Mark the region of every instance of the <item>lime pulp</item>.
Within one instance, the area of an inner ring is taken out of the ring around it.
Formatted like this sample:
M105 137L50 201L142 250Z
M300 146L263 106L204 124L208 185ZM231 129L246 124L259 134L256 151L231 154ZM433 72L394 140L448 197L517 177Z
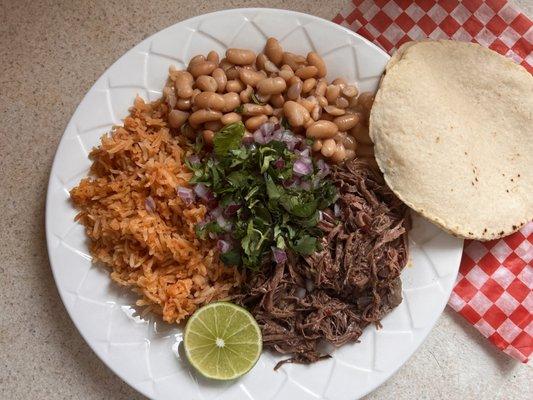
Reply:
M185 353L190 363L199 373L208 378L220 380L229 380L237 378L248 372L256 363L261 353L262 347L262 340L260 328L251 314L243 308L228 302L215 302L198 309L189 319L185 328L184 341Z

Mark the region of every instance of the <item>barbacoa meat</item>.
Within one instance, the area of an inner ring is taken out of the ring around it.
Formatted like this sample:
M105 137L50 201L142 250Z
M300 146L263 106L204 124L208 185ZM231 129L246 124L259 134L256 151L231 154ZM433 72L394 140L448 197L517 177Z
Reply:
M382 177L362 161L354 160L333 169L331 177L339 190L340 197L334 208L325 211L319 226L324 232L322 243L323 250L305 258L289 255L287 263L270 266L257 273L248 273L239 302L250 310L262 328L264 347L290 357L277 364L276 369L286 362L311 363L327 357L327 343L337 347L349 342L356 342L366 326L374 322L379 328L379 320L402 301L400 273L406 264L408 257L407 232L410 228L410 220L407 207L399 200L385 184Z

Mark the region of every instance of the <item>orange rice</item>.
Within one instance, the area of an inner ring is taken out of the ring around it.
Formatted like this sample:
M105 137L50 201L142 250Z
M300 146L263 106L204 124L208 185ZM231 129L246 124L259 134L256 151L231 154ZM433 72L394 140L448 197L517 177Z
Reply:
M205 303L229 297L233 288L237 287L242 279L237 269L224 266L219 260L215 244L211 241L201 241L196 238L194 226L203 219L206 212L205 206L200 204L186 206L176 192L177 186L188 186L191 173L182 160L192 153L191 144L182 136L172 137L166 122L168 111L167 107L161 100L147 105L141 98L137 98L123 126L114 127L111 133L102 137L100 146L93 149L90 156L93 161L90 177L84 179L70 192L72 201L80 210L76 219L85 226L87 235L90 239L90 249L95 261L102 262L111 269L111 278L120 284L131 288L141 296L136 304L159 314L168 322L179 322Z

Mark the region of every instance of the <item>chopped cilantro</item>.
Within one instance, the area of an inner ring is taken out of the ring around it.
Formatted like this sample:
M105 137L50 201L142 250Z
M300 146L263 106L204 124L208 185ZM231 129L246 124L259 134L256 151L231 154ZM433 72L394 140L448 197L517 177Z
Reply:
M260 105L264 105L267 104L258 100L260 99L258 99L256 94L254 93L251 94L251 99L253 103Z
M221 129L214 137L214 151L217 157L224 157L232 150L239 149L245 130L245 128L242 122L235 122L237 123L230 124Z
M188 166L193 171L192 184L202 183L210 188L218 201L220 208L239 205L229 218L232 225L230 235L238 245L228 252L221 254L221 260L227 265L240 265L255 270L271 260L271 247L292 251L301 255L307 255L319 249L319 239L322 233L318 226L320 211L330 206L337 198L337 190L330 180L317 176L318 169L315 164L312 172L309 176L297 177L293 176L293 164L300 156L295 152L288 149L284 142L273 140L266 144L246 146L241 144L245 128L240 122L225 127L216 134L214 141L214 153L212 157L205 157L202 163ZM215 221L197 225L196 233L199 238L206 239L210 233L217 235L229 233ZM307 183L306 185L291 184L294 182Z

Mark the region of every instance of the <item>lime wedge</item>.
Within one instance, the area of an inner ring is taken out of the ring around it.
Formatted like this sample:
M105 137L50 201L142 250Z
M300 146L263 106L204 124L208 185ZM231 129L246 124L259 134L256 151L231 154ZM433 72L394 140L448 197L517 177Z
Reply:
M251 314L243 308L228 302L215 302L198 309L189 319L185 328L184 339L184 350L189 361L204 377L220 380L230 380L241 376L248 372L256 363L262 350L262 340L260 328Z

